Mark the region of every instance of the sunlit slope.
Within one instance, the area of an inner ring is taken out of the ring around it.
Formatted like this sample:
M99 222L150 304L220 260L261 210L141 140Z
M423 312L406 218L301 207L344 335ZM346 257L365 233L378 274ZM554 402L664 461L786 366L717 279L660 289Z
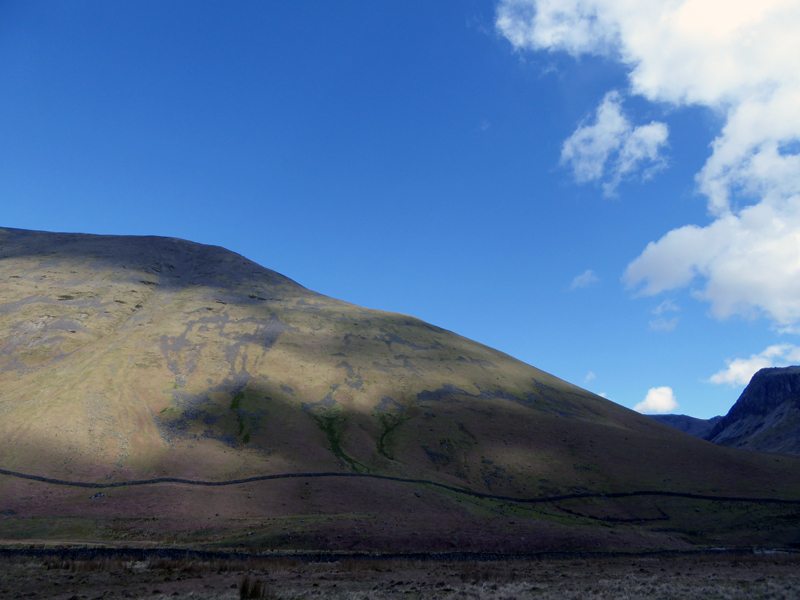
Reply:
M352 472L434 480L479 491L520 496L535 496L580 491L661 490L783 496L796 495L800 461L790 458L732 451L691 437L639 415L497 351L411 317L366 309L325 297L227 250L174 239L56 234L5 229L0 234L0 468L58 478L100 482L165 476L217 480L281 473Z

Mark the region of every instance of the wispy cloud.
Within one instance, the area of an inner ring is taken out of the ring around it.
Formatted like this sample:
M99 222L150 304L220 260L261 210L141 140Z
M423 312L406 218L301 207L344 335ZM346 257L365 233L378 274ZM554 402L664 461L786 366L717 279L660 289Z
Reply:
M599 277L590 269L589 269L574 278L570 287L571 290L590 287L600 282Z
M614 195L617 187L622 180L647 165L643 176L647 177L663 166L664 162L658 151L666 144L668 130L666 124L654 122L634 128L622 112L620 95L616 90L605 95L597 110L593 122L581 124L562 146L561 164L571 166L577 182L582 183L604 180L602 186L606 196Z
M724 118L724 125L711 147L711 155L696 176L698 190L705 195L713 222L705 227L689 225L672 230L649 245L628 267L623 277L628 286L644 296L700 284L695 297L710 304L715 317L766 315L779 330L800 331L800 153L800 71L796 64L800 51L800 4L795 0L732 1L703 0L502 0L497 10L496 27L516 48L566 52L572 55L596 54L621 62L628 69L631 92L654 102L683 106L707 106ZM602 152L586 165L582 177L594 177Z
M670 313L678 312L681 309L670 299L665 300L650 312L656 317L649 321L649 328L655 331L671 331L675 329L679 320L678 316L668 317Z
M727 384L731 386L747 385L753 376L759 369L782 366L787 366L800 363L800 347L790 344L771 345L759 354L754 354L747 358L739 358L726 361L727 367L710 377L709 382L717 384Z
M585 377L584 380L584 384L586 384L596 379L596 375L593 371L589 371Z
M647 414L657 414L670 413L679 407L671 387L664 386L652 388L647 392L645 399L634 407L634 411Z

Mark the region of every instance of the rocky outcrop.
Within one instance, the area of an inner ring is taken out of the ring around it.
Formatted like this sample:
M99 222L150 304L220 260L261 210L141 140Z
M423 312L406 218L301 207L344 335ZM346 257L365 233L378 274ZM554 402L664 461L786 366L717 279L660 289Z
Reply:
M781 368L766 368L757 372L727 415L721 419L705 437L705 439L724 446L758 451L800 455L800 365Z
M647 415L662 423L699 438L705 439L715 426L722 418L722 416L717 416L710 419L701 419L685 415L678 415L667 414L663 415Z

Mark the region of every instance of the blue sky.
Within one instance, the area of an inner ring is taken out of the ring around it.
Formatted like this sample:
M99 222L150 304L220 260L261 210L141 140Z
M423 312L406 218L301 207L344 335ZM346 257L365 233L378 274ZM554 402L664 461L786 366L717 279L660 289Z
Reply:
M362 306L410 314L476 340L632 408L705 417L726 413L756 368L800 362L800 157L797 4L789 0L759 3L733 1L511 0L440 2L88 2L7 1L0 5L0 226L70 232L171 236L227 247L312 289Z

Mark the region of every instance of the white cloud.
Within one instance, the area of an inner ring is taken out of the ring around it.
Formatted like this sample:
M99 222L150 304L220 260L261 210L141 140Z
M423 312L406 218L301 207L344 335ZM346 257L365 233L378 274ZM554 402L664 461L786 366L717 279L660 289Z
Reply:
M590 269L575 277L572 282L570 288L572 290L589 287L596 284L600 281L599 277Z
M656 317L650 321L649 325L652 330L659 331L671 331L675 329L679 320L678 315L670 318L666 315L673 312L677 312L681 309L670 299L665 300L650 312Z
M721 320L736 314L751 317L764 313L783 331L796 331L800 315L800 195L792 198L773 202L768 198L756 205L742 209L738 215L730 214L719 218L707 227L685 226L671 231L657 242L651 242L639 257L628 265L623 278L630 288L640 285L640 295L651 295L688 286L698 277L704 278L704 286L694 291L694 297L710 303L712 314Z
M800 347L790 344L772 345L758 354L754 354L746 359L735 359L726 361L727 367L712 376L709 381L716 384L727 384L733 386L746 385L759 369L800 363Z
M613 195L620 182L645 164L650 163L650 167L644 173L645 178L663 166L663 160L659 155L659 150L666 142L668 132L666 124L654 122L634 128L622 112L620 94L616 91L608 92L597 109L594 122L590 124L581 124L562 146L561 165L571 165L577 182L582 183L602 180L606 171L609 175L603 186L605 196Z
M596 379L596 376L594 372L590 371L589 371L586 376L584 380L584 384L586 384L595 379Z
M660 304L651 311L652 314L659 316L671 312L676 312L680 310L678 306L670 299L666 299Z
M616 32L598 19L595 3L577 0L503 0L498 7L496 25L499 31L517 48L562 50L576 56L583 53L609 53L616 44Z
M634 407L635 411L648 414L656 413L657 414L668 413L676 409L679 405L674 396L672 387L661 387L651 388L647 393L645 399Z
M616 60L629 69L630 91L656 103L708 106L723 118L724 126L711 147L711 154L696 178L698 190L706 196L713 222L705 227L689 225L671 231L652 244L625 270L625 281L645 295L691 286L696 279L703 281L695 297L710 303L714 316L765 314L782 330L795 329L800 321L800 155L800 69L796 68L800 49L800 4L795 0L513 0L502 0L497 11L496 28L518 49L561 51L574 55L597 54Z

